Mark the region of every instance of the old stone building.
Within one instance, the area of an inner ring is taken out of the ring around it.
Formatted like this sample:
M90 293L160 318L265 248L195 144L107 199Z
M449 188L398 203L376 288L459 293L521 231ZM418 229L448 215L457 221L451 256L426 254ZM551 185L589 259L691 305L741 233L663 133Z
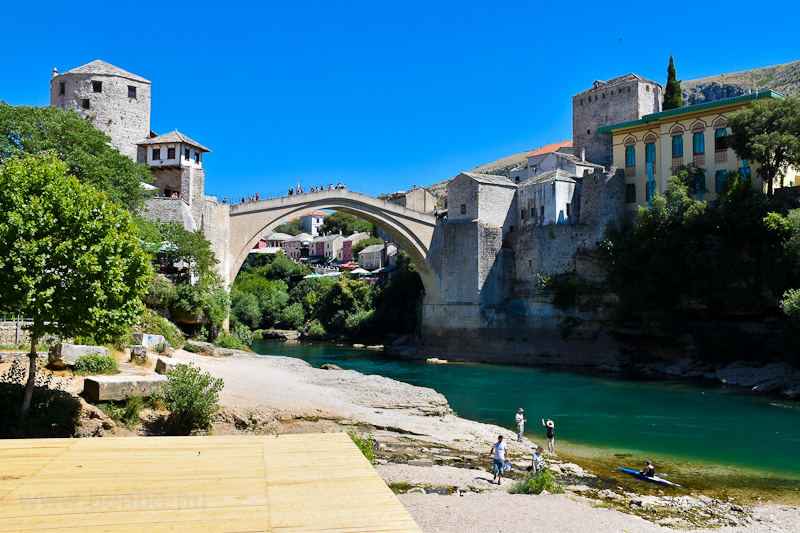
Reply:
M591 88L573 96L573 154L579 155L584 151L586 160L608 167L613 163L611 140L596 130L601 127L630 121L639 120L643 115L660 112L663 98L663 89L660 84L633 74L628 74L605 82L596 79Z
M96 60L90 63L60 74L54 68L50 86L50 105L62 109L72 109L110 137L112 146L135 161L143 162L138 153L138 143L150 135L151 81L100 60Z

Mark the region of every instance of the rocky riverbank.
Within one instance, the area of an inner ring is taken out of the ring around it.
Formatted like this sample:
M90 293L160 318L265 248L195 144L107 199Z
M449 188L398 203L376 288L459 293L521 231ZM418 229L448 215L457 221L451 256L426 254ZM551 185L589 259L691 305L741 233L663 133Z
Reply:
M215 433L277 434L283 432L341 431L351 428L362 434L371 434L375 444L376 468L425 531L531 530L530 524L539 523L543 514L554 516L549 531L580 531L574 527L577 522L596 531L658 531L664 528L733 527L737 531L794 531L795 520L800 520L800 511L793 506L770 507L768 502L752 498L732 498L719 493L700 494L686 489L668 492L624 475L615 475L606 469L595 472L564 454L550 458L552 471L567 492L563 495L508 495L510 484L523 477L536 443L526 438L518 443L510 429L469 421L453 414L445 397L430 388L418 387L379 376L364 375L352 370L320 370L299 359L237 352L223 359L178 351L177 357L194 363L227 383L221 394L221 403L226 406L214 429ZM505 436L510 449L513 471L499 486L491 483L489 448L500 433ZM472 516L468 525L460 521L465 516ZM509 513L501 508L511 504Z

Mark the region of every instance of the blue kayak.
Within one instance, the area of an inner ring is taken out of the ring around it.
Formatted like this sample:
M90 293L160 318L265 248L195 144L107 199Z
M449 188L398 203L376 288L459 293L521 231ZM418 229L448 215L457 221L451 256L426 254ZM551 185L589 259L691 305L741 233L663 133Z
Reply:
M662 484L671 486L675 487L686 488L686 487L672 482L657 476L646 476L642 474L637 470L621 467L617 468L621 470L632 476L649 482Z

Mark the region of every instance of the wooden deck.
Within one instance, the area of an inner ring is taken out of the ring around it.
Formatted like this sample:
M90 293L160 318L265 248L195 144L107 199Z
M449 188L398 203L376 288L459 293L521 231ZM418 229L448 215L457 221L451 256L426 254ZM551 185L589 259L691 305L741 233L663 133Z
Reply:
M0 440L0 531L107 532L215 531L219 532L288 531L422 531L345 433L245 437L151 437L123 438Z

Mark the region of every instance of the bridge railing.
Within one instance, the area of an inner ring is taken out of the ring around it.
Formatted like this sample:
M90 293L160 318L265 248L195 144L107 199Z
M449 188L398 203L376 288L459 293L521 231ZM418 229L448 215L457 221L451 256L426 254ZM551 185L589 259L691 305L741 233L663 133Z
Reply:
M206 193L209 196L216 196L218 203L234 204L247 203L251 201L255 201L256 194L258 194L258 200L266 200L289 196L288 189L282 189L266 191L256 191L251 195L234 197L216 194ZM374 197L378 196L376 192L359 185L353 185L345 184L345 189ZM304 188L305 192L301 194L312 194L319 191L310 191ZM295 190L295 195L299 194ZM329 190L327 187L323 190Z

